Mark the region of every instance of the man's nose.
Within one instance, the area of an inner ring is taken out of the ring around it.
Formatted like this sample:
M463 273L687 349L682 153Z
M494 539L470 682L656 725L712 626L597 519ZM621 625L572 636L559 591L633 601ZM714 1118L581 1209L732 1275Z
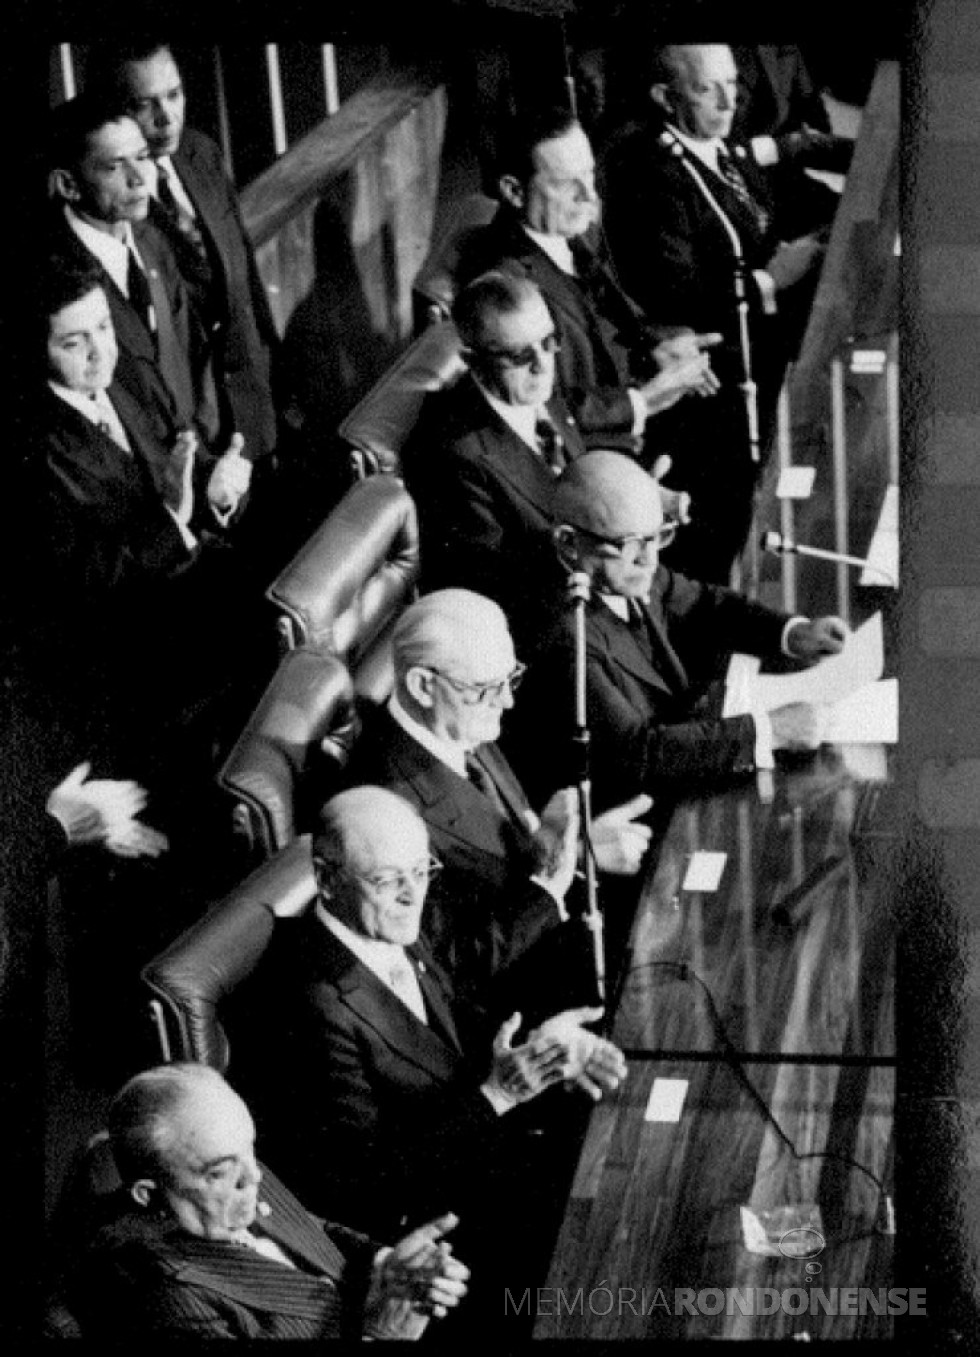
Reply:
M262 1172L256 1160L253 1156L252 1158L244 1163L239 1183L240 1188L257 1187L260 1183L262 1179Z
M735 100L735 96L734 92L724 85L717 86L717 105L720 111L730 111L734 106Z

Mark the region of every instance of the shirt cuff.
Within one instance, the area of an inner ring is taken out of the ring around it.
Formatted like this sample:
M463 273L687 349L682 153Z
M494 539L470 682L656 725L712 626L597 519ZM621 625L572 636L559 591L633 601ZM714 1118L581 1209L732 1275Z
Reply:
M761 167L769 167L777 164L779 160L779 150L776 140L770 136L763 135L751 138L750 144L753 156L757 164Z
M755 749L754 756L756 769L772 769L774 765L772 724L768 713L761 709L752 712L755 729Z
M766 270L759 269L752 271L761 295L764 313L768 315L773 315L777 313L776 286L772 277Z
M645 399L637 388L628 388L627 393L633 410L633 421L630 434L637 438L643 434L648 417L647 404Z
M793 615L786 623L782 632L780 645L781 651L784 655L792 658L796 658L789 645L789 638L792 629L799 624L807 624L810 619L804 615Z
M503 1115L517 1105L515 1100L501 1089L485 1084L480 1086L480 1091L489 1102L497 1115Z
M170 506L164 505L165 509L172 518L179 531L183 542L189 551L196 551L198 544L198 540L188 527L180 522L174 510Z
M563 897L557 892L552 884L539 875L532 875L530 879L532 883L538 886L551 896L554 901L558 911L559 917L562 922L567 922L569 915Z

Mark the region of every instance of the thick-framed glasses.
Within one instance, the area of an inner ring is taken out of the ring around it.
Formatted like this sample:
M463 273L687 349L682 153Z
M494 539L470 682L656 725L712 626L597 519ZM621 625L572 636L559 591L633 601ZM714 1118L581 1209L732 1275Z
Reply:
M617 558L628 564L635 564L642 553L651 550L662 550L672 542L679 526L676 522L669 521L664 523L656 533L644 535L637 534L616 538L605 537L579 525L572 524L574 531L590 539L600 547L601 554L605 554L610 558Z
M367 875L359 873L350 873L357 879L366 885L378 896L393 898L409 885L420 888L428 884L442 868L442 863L432 855L406 870L383 870Z
M518 662L510 673L500 680L483 683L475 683L459 680L433 667L429 669L462 696L465 705L478 705L483 703L499 701L508 689L512 694L518 687L526 671L526 666Z
M481 355L497 364L501 368L513 370L532 367L542 361L542 357L556 354L560 349L560 341L553 330L537 342L528 345L520 349L484 348L480 350Z

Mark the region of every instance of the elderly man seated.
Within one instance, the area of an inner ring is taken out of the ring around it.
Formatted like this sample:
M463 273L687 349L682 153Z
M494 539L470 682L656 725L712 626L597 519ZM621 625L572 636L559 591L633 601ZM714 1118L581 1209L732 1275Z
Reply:
M791 617L722 587L696 582L661 566L658 555L673 530L665 526L657 488L631 460L615 452L594 451L581 458L566 473L558 489L559 537L570 568L584 572L592 583L585 619L587 704L591 734L592 774L597 808L631 792L667 790L772 765L772 750L810 750L820 745L820 709L806 703L792 703L771 712L723 718L712 685L731 652L742 651L770 659L784 655L806 664L841 650L849 630L839 618ZM529 677L515 751L530 784L560 785L562 761L573 729L574 620L570 611L549 636Z
M426 595L404 611L393 633L395 688L386 710L367 721L350 763L349 782L385 785L410 801L426 823L434 849L445 869L433 890L423 922L423 935L458 987L469 983L482 993L488 981L518 962L537 993L542 988L538 942L565 950L575 942L553 935L569 914L564 905L574 871L575 799L564 787L542 809L540 820L497 744L503 715L514 707L514 691L523 674L503 611L491 600L463 589L447 589ZM642 795L594 820L591 837L599 870L624 875L636 874L650 839L650 828L637 820L651 808L650 797ZM561 848L570 839L571 856Z
M486 1282L500 1274L516 1285L563 1195L562 1177L575 1150L576 1109L589 1104L556 1090L560 1108L545 1131L523 1106L557 1083L582 1088L593 1098L617 1087L626 1071L619 1049L581 1025L602 1015L597 1008L565 1011L523 1032L520 1012L491 1015L464 1001L418 938L433 863L425 824L409 804L390 791L366 786L342 793L328 803L312 849L319 891L315 909L299 920L277 920L268 967L259 968L259 997L243 992L237 1024L229 1012L233 1077L253 1082L270 1159L307 1200L364 1228L385 1233L451 1210L462 1217L467 1257ZM486 1302L499 1314L502 1291Z
M442 1316L465 1295L468 1269L453 1257L443 1238L458 1222L450 1214L429 1222L390 1247L381 1248L362 1234L312 1217L280 1182L260 1168L255 1156L255 1127L247 1106L216 1071L204 1065L176 1064L147 1070L130 1080L114 1099L109 1116L112 1150L131 1202L130 1209L98 1232L81 1266L72 1305L81 1317L83 1337L126 1337L133 1342L165 1338L419 1338L433 1315Z

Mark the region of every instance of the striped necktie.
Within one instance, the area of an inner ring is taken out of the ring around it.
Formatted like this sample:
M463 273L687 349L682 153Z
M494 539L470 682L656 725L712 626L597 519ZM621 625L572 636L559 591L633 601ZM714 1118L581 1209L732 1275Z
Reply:
M760 233L764 233L768 227L769 217L766 211L751 194L745 180L732 155L724 145L719 145L717 162L720 175L724 178L740 202L755 218Z
M545 463L555 476L560 475L565 466L566 462L562 438L546 411L542 409L535 423L535 436L539 452Z
M207 262L207 250L203 235L198 226L195 218L177 198L173 190L170 172L164 164L157 162L158 179L157 194L159 204L182 236L194 249L203 261Z

